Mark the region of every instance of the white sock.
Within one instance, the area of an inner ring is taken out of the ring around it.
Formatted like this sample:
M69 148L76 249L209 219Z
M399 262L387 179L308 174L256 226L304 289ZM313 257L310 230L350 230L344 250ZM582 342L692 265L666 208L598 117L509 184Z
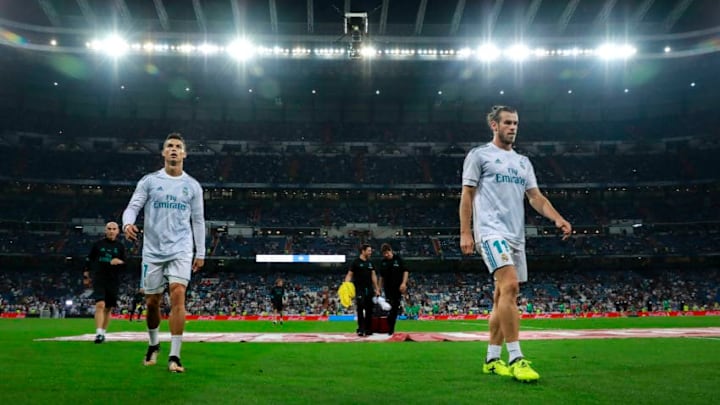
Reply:
M486 358L486 362L491 360L498 359L501 357L502 346L500 345L488 345L487 355Z
M103 335L104 333L103 329L99 328L96 328L96 335Z
M154 329L148 329L149 339L149 345L152 346L159 344L159 327L158 327Z
M521 352L519 340L514 342L508 342L506 343L506 347L509 353L509 363L511 363L518 358L522 358L523 356L522 352Z
M171 335L171 347L170 356L176 356L180 359L180 354L182 342L182 335Z

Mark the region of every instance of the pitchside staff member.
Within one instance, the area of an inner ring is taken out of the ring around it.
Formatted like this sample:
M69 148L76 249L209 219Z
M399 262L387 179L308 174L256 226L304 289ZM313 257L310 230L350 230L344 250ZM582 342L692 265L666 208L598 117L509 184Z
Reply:
M345 282L353 282L355 286L358 328L357 332L358 336L368 336L372 335L372 325L373 297L380 295L380 291L377 278L373 264L370 260L372 253L372 247L367 244L361 244L359 256L353 261L345 278Z
M84 274L87 278L92 272L93 286L93 297L96 301L95 312L96 337L94 343L99 344L104 342L112 308L116 307L119 288L119 273L124 268L126 257L125 246L117 239L119 232L118 224L114 222L108 222L105 227L105 238L94 243L89 254L86 259Z
M279 318L279 324L282 325L283 323L283 299L285 294L284 283L282 279L278 278L275 283L270 292L270 296L273 309L273 324L277 324Z
M133 297L129 311L130 313L129 317L129 321L132 322L136 313L137 315L137 320L140 321L142 313L142 306L145 300L144 288L139 288Z
M409 272L402 258L397 254L393 252L392 248L389 244L385 243L381 247L381 252L383 259L380 265L380 275L379 284L381 288L384 288L385 296L391 307L388 317L389 335L393 334L395 329L395 325L400 308L401 298L407 291L407 283Z

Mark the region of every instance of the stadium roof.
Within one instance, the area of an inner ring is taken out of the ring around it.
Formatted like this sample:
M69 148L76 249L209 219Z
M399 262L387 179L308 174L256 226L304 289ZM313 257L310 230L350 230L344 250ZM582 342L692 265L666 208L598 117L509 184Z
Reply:
M110 0L101 2L85 0L6 0L0 12L0 26L62 34L90 32L113 27L128 32L154 33L158 35L205 35L237 33L281 39L337 39L343 32L343 15L347 12L367 12L370 35L378 39L406 40L411 42L434 41L456 41L465 38L489 37L552 38L572 39L581 36L586 37L611 35L656 37L714 28L720 20L720 2L713 0L307 0L194 0L190 1L160 0Z
M585 108L589 110L628 110L627 115L636 114L638 109L652 111L705 110L717 104L720 82L716 73L720 64L720 0L249 0L0 0L0 52L7 63L0 64L0 75L6 82L0 89L0 98L10 105L63 106L68 110L97 109L108 103L92 101L98 97L122 100L133 106L131 111L142 111L141 104L156 103L165 112L174 101L213 111L240 101L259 111L281 110L293 104L328 113L375 110L384 111L402 105L403 112L447 110L450 117L470 104L477 104L480 111L499 100L523 107L536 104L539 110L558 107L565 112ZM368 13L368 37L384 54L376 62L356 63L340 55L329 57L323 52L351 41L344 33L344 11ZM186 45L199 50L205 40L223 47L241 35L251 39L259 46L281 46L284 53L240 61L222 57L224 53L182 52ZM528 46L554 54L520 62L506 59L487 64L479 51L487 40L504 44L525 41ZM95 39L101 39L114 31L126 39L123 48L130 48L128 58L113 57L88 46ZM637 56L611 61L596 57L604 41L637 45ZM479 50L474 58L457 57L464 46ZM453 55L420 53L434 47L433 52L454 47ZM594 51L593 58L576 52ZM414 52L412 58L394 52ZM448 63L423 63L427 61L455 61ZM310 117L305 110L297 116Z

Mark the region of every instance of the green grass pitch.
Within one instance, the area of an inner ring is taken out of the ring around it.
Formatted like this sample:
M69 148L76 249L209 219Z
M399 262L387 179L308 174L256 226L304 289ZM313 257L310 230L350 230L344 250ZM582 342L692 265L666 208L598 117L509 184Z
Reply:
M0 403L5 404L288 404L670 404L676 405L717 403L720 393L720 338L668 338L523 341L522 348L542 377L537 384L524 384L503 377L483 375L481 369L487 342L260 343L184 343L182 351L186 374L170 374L164 366L170 343L163 343L159 365L145 368L141 363L147 342L107 342L101 345L85 342L37 341L33 339L94 333L93 319L1 319L0 324ZM522 321L522 330L683 327L720 327L720 317L550 320ZM200 321L187 323L187 332L352 332L356 328L353 322L288 322L281 328L266 322L221 322ZM399 321L397 331L416 332L487 331L487 323L482 321ZM144 331L144 324L112 320L108 333L123 331ZM167 331L167 322L163 321L160 331Z

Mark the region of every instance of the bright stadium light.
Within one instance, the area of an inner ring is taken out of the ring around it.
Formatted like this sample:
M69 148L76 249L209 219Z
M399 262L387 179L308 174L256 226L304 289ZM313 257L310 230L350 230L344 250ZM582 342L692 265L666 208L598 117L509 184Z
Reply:
M577 57L579 56L587 53L586 51L576 47L572 47L574 48L564 49L560 49L556 51L557 55L562 56L568 56Z
M516 44L507 49L506 56L510 59L517 62L521 62L525 60L531 56L532 52L526 45L522 44Z
M532 51L533 55L537 58L541 58L546 57L551 55L551 51L547 49L543 48L536 48L536 49Z
M459 58L464 59L468 57L472 54L472 50L469 48L461 48L456 53Z
M595 54L603 59L607 60L626 59L631 57L638 51L633 46L626 44L622 45L612 44L603 44L595 50Z
M254 56L255 52L255 48L253 44L249 41L244 39L239 39L232 42L227 46L226 50L229 55L233 58L237 60L242 61L250 59Z
M106 38L103 42L103 51L107 54L112 57L120 57L126 54L129 48L127 41L117 35L113 35Z
M104 53L114 58L120 57L126 54L130 47L127 41L115 34L113 34L101 40L94 40L89 43L88 47L93 50Z
M482 44L477 50L477 58L482 61L489 62L493 61L499 58L500 52L498 48L492 44Z
M377 53L376 49L374 47L370 46L364 46L360 48L360 55L365 58L370 58L374 57Z
M183 43L178 46L177 47L178 52L185 53L190 54L188 53L193 53L196 49L197 48L193 45L189 43Z
M209 43L202 43L196 48L201 54L206 55L210 55L218 53L220 49L217 45Z

